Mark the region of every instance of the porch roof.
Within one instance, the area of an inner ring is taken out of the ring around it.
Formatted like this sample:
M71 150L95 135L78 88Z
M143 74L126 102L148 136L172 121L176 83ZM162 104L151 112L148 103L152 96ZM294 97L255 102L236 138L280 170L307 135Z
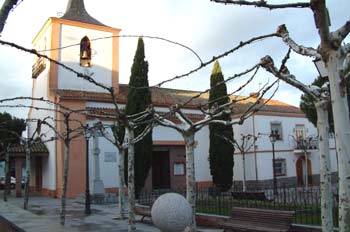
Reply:
M41 157L47 157L49 154L49 152L45 144L41 142L37 142L39 143L35 143L30 147L32 157L40 156ZM24 144L18 144L10 148L10 158L17 157L25 157L25 148ZM6 155L2 154L0 156L0 160L4 160L4 156Z

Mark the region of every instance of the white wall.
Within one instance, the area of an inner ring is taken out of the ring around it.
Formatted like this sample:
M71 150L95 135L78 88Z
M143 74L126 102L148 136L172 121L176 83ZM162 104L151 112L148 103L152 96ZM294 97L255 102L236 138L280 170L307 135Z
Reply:
M56 160L55 155L56 149L54 141L44 144L48 147L49 155L47 158L43 158L43 184L43 188L54 190L56 189ZM34 81L34 86L32 94L34 98L41 98L48 99L48 88L47 90L48 85L50 62L46 62L46 68ZM35 107L47 109L48 110L38 110L32 109L29 117L32 119L43 119L47 117L55 118L55 114L52 110L56 109L54 105L50 105L46 103L38 101L33 101L33 106ZM35 48L39 51L43 49L50 49L51 43L51 28L49 27L37 41ZM54 132L50 128L46 126L42 126L41 132L47 136L43 139L48 139L54 136ZM29 124L28 131L28 135L31 136L36 128L36 122ZM46 121L55 127L55 123L51 120Z
M87 35L90 40L96 38L112 36L112 33L100 31L84 28L61 24L60 31L61 29L60 47L63 47L74 44L79 44L74 46L60 50L60 60L61 62L79 72L88 74L94 78L98 82L108 87L112 86L112 60L113 48L112 43L112 39L107 39L91 41L92 57L92 67L88 68L84 68L80 66L80 42L83 37ZM97 92L106 92L102 88L90 83L83 79L78 77L73 73L59 66L58 71L58 87L62 89L83 90Z

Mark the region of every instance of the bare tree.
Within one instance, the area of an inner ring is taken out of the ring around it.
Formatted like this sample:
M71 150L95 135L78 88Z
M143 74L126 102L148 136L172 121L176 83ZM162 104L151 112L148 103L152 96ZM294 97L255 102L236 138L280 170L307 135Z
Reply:
M350 131L349 111L346 94L345 76L347 70L349 70L350 62L349 63L350 44L341 44L350 32L350 21L345 22L345 24L336 30L331 32L329 28L330 24L330 19L326 4L326 0L311 0L305 3L277 4L268 4L267 1L254 1L230 0L211 0L215 2L227 4L253 6L271 9L296 8L309 8L312 12L314 17L315 25L318 30L319 37L321 41L317 49L300 45L295 42L289 35L288 31L285 26L279 28L277 33L287 45L297 53L304 56L314 57L323 61L328 72L330 87L332 107L334 118L334 123L336 146L339 162L339 227L340 231L350 231L350 225L349 221L350 215L350 147L350 134L347 132Z
M322 227L323 231L333 231L333 211L331 181L331 171L329 149L329 136L328 113L328 107L330 103L328 86L324 86L321 90L318 86L308 86L298 81L294 75L290 74L285 64L289 56L289 52L288 52L279 69L276 68L271 57L267 56L262 59L262 66L269 72L278 78L295 87L312 97L314 103L317 111L317 120L318 138L320 154L320 173L321 195L321 209ZM306 158L306 164L307 162L307 156Z
M223 136L219 135L217 135L226 141L230 143L231 143L231 145L238 149L242 155L242 159L243 175L243 182L242 180L243 188L243 192L247 191L246 190L246 170L245 154L254 146L256 141L258 138L259 137L251 134L246 134L248 135L241 134L240 137L240 142L236 140L233 140L233 141Z

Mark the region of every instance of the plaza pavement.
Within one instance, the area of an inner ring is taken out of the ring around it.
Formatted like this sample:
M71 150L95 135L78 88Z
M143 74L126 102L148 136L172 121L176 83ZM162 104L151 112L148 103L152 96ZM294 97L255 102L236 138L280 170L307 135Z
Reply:
M66 208L67 212L66 217L66 222L65 226L60 225L59 221L60 203L59 199L50 198L39 196L31 196L29 199L29 211L23 210L23 198L19 198L9 197L8 201L4 203L2 195L0 193L0 215L20 228L24 229L27 232L76 232L80 231L109 232L114 231L123 232L127 232L128 230L127 220L122 221L116 219L118 215L118 204L91 205L91 215L87 217L84 213L84 198L71 199L67 200ZM148 232L159 232L160 230L151 225L140 223L136 224L137 231ZM223 230L200 228L197 231L214 232L218 232ZM138 215L136 219L141 219Z

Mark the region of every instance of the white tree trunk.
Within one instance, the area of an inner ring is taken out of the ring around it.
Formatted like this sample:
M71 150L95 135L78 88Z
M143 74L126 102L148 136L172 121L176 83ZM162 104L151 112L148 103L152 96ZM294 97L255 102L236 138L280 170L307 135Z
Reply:
M304 174L305 178L305 189L307 192L308 188L308 176L309 178L308 171L308 160L307 149L307 145L305 140L304 143L305 141L304 147L305 151L304 149L305 166Z
M4 188L3 195L4 201L7 201L7 195L10 193L11 189L10 191L11 187L9 190L9 178L10 166L9 168L10 162L10 157L9 157L10 155L8 151L8 149L6 150L5 159L5 171Z
M120 217L123 221L126 217L125 198L125 184L124 165L124 157L126 153L126 149L122 148L117 150L119 151L119 162L118 166L119 176L119 207Z
M64 167L63 174L62 187L61 200L61 204L60 221L61 225L64 225L65 223L66 205L66 197L67 187L68 177L69 163L70 145L70 140L68 139L66 139L64 143L65 145Z
M26 160L26 174L24 196L24 204L23 208L26 210L28 209L29 193L30 176L31 168L30 170L31 153L28 140L27 142L26 140L25 144Z
M189 228L191 232L195 232L196 230L196 217L195 219L196 213L196 188L195 175L194 154L194 143L195 145L194 136L194 132L190 132L183 135L184 137L186 148L186 188L187 186L186 192L186 196L187 200L192 208L192 223Z
M129 232L136 231L135 222L135 193L134 172L134 160L135 152L133 140L134 140L134 130L129 128L127 128L127 132L129 141L128 152L128 201L129 211L128 230Z
M242 152L242 156L243 172L243 192L246 192L246 172L245 167L246 169L245 162L245 154L246 153Z
M325 63L328 70L332 103L332 107L334 118L335 137L337 146L336 149L338 154L339 166L339 230L343 232L350 231L350 133L349 110L346 96L345 80L340 77L339 70L341 70L343 61L340 57L339 52L331 50L329 53L329 60Z
M321 208L322 230L324 232L333 232L333 199L331 181L331 164L329 150L329 132L328 115L328 101L320 101L315 103L317 114L317 121L318 137L320 156L320 178L321 200Z

